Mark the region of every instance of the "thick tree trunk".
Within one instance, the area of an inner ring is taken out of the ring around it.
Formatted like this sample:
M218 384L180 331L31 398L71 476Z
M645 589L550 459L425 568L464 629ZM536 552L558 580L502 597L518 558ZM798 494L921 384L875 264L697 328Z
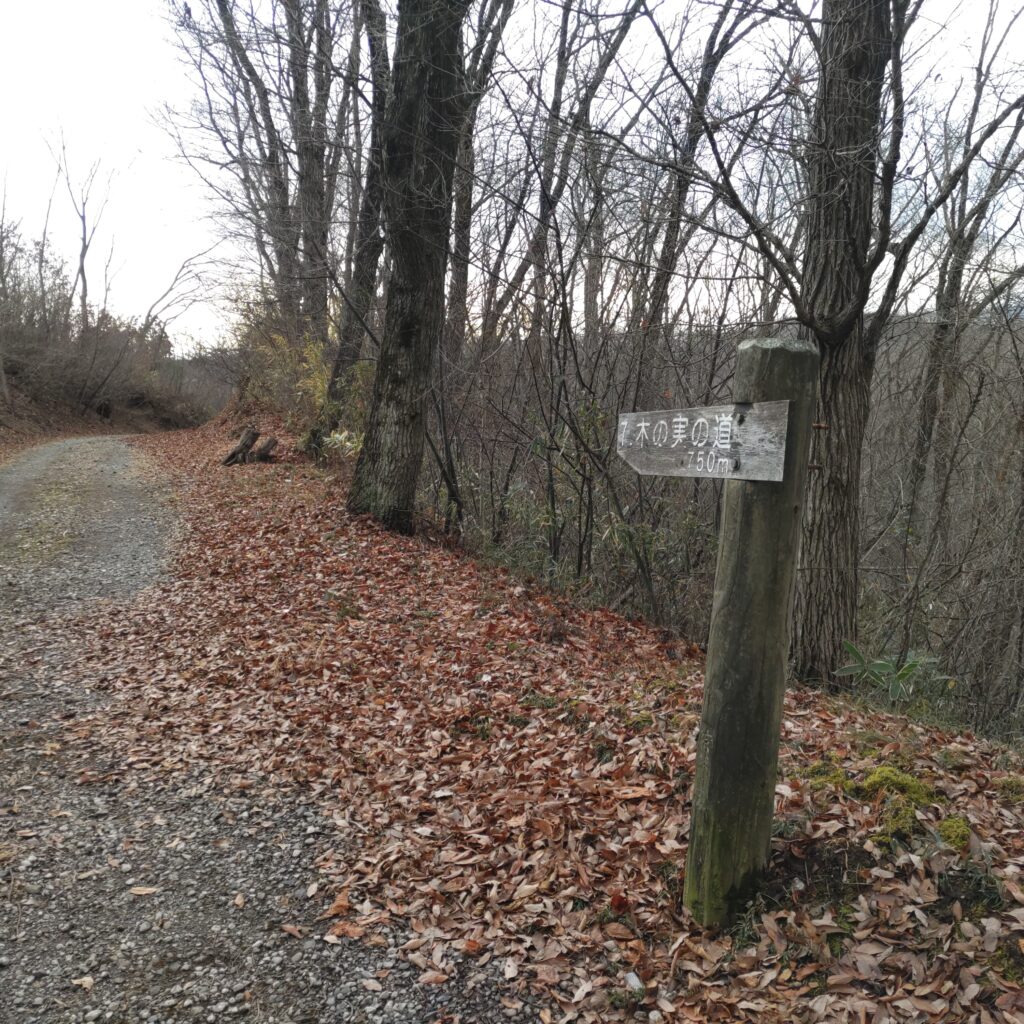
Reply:
M292 97L291 113L297 164L297 187L296 202L300 242L300 250L303 332L314 342L326 344L328 330L328 289L330 212L327 199L327 105L330 89L329 69L331 40L326 0L317 0L306 10L298 0L285 0L283 5L288 29L288 50ZM310 76L313 81L313 95L310 94Z
M839 348L823 347L817 418L819 426L814 433L808 481L794 632L794 672L804 681L829 681L842 656L842 641L856 639L860 521L861 460L870 406L870 387L874 364L865 350L864 330L859 329Z
M843 639L856 639L859 542L859 488L876 338L865 333L863 310L869 294L870 276L864 269L870 248L882 109L882 90L892 49L890 0L824 0L822 10L821 65L812 136L807 145L808 199L806 206L807 236L801 293L822 352L818 421L826 426L816 432L809 482L794 635L794 668L802 679L828 682L841 656Z
M414 500L425 441L426 399L444 321L444 287L452 204L452 179L465 102L462 68L461 28L470 0L400 0L392 96L388 108L384 137L384 203L386 228L393 259L381 345L369 419L349 498L350 510L373 515L390 528L406 533L414 530Z

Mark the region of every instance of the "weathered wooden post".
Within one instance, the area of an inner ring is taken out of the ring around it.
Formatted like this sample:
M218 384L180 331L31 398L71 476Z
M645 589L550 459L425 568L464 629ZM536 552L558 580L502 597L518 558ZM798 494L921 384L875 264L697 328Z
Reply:
M740 344L734 388L736 405L703 409L621 415L617 450L638 472L726 478L693 800L684 900L698 922L706 926L723 926L750 893L768 863L783 701L786 682L795 573L820 359L816 344L810 340L753 339Z
M786 398L790 401L783 478L776 483L735 481L726 483L712 611L684 893L684 901L700 925L724 926L749 894L767 865L771 837L783 701L787 675L795 576L820 360L817 344L809 340L754 339L740 344L734 392L738 402L760 402Z

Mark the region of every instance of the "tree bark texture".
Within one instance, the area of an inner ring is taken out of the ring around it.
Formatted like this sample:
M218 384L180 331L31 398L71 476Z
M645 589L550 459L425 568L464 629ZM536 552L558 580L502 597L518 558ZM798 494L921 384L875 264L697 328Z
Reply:
M842 347L822 347L818 424L812 443L794 637L794 673L800 680L828 681L842 656L842 640L855 638L859 586L860 490L862 453L870 408L870 388L873 364L864 351L864 331L859 328Z
M287 0L283 5L288 29L290 75L292 90L292 119L298 169L296 199L299 223L303 305L306 330L315 342L325 343L327 339L328 315L328 242L330 227L330 211L327 205L327 103L330 90L331 52L328 5L325 0L315 0L308 14L310 26L298 0ZM310 78L313 85L312 97L310 91Z
M805 479L819 368L819 349L813 340L752 339L739 346L734 399L738 402L790 401L784 475L781 483L729 480L725 486L695 781L684 899L697 921L706 926L724 926L748 896L767 864L771 834L783 698L785 689Z
M820 46L821 66L811 139L806 150L809 192L806 208L807 236L801 297L816 326L813 335L822 348L819 419L828 428L816 431L803 536L803 563L798 590L794 658L796 673L807 680L828 681L840 658L843 639L855 640L857 612L860 468L869 406L869 388L874 362L873 344L865 334L863 313L872 276L864 270L871 243L884 81L893 46L890 0L823 0Z
M452 178L464 110L461 29L470 0L400 0L392 95L389 103L384 134L384 222L393 260L382 338L369 418L349 497L350 510L371 514L391 529L408 533L414 530L414 499L425 442L426 400L444 321L444 288L452 205Z

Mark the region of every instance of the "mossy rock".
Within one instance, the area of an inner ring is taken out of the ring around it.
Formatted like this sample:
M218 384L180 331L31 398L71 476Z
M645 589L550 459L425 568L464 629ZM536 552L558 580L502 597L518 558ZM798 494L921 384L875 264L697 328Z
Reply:
M939 823L938 830L939 836L945 844L959 851L965 851L970 843L971 829L966 819L960 816L950 816Z
M914 806L926 805L934 800L934 793L930 786L907 773L887 765L878 767L870 773L864 781L850 788L856 795L869 798L884 794L901 794L911 801Z

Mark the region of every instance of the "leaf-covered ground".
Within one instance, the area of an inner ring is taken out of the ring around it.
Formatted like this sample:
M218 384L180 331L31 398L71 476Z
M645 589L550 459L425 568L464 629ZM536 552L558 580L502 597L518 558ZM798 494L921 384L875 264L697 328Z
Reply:
M338 847L318 862L333 899L321 923L325 942L371 941L382 924L405 923L413 937L403 949L425 984L446 984L454 952L500 963L511 990L529 985L548 1001L542 1020L849 1021L1024 1021L1024 844L1020 763L1006 751L797 689L787 697L771 877L764 893L728 934L709 935L692 926L679 904L702 685L702 661L645 626L604 611L588 611L425 539L398 538L345 513L343 480L312 467L286 446L282 463L222 469L216 462L231 444L222 422L197 431L147 437L138 443L176 477L187 527L173 580L82 632L83 649L116 700L103 717L76 725L122 750L132 770L174 774L202 762L242 789L273 779L314 793L338 828Z

